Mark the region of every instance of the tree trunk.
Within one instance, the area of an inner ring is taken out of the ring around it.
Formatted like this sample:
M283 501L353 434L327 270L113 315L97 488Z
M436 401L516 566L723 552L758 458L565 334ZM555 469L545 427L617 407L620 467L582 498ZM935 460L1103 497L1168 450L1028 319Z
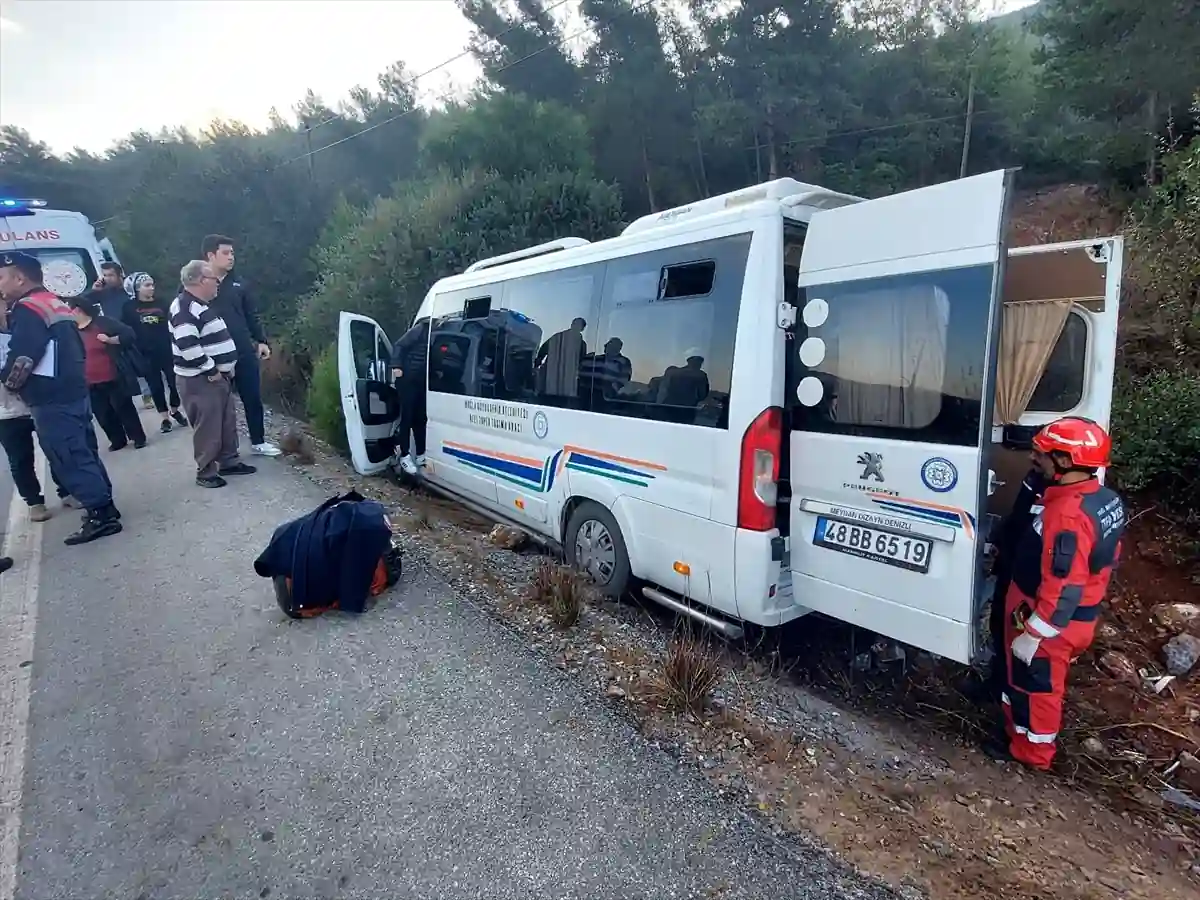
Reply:
M651 176L651 172L646 143L644 133L641 138L641 150L648 204L650 212L657 212L658 210L655 199Z
M1147 102L1147 138L1148 142L1146 166L1146 183L1152 186L1157 183L1157 147L1158 139L1157 116L1158 96L1157 91L1152 91Z
M768 156L768 179L773 180L779 178L778 159L778 153L776 143L776 133L773 118L773 105L768 104L765 126Z
M694 122L693 133L698 166L699 183L700 197L707 198L709 193L706 169L702 144L700 134L699 125Z

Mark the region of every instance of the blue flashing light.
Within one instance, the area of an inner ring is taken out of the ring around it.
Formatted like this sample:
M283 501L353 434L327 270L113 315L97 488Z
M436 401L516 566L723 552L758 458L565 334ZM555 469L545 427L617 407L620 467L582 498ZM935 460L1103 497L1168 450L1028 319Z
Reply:
M27 198L0 198L0 208L6 209L30 209L45 208L47 204L46 200Z

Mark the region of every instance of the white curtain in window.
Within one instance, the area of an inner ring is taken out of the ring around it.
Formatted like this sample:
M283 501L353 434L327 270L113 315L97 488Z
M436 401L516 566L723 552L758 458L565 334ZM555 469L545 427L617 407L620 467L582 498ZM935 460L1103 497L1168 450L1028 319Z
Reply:
M884 290L834 297L829 303L835 311L837 328L833 346L829 346L831 372L837 377L837 402L832 417L842 424L883 426L914 429L929 426L940 412L946 368L949 298L941 288L929 284L898 290Z
M1051 355L1067 321L1073 302L1068 298L1004 303L997 373L997 382L994 423L1000 425L1016 424L1025 412L1050 359Z

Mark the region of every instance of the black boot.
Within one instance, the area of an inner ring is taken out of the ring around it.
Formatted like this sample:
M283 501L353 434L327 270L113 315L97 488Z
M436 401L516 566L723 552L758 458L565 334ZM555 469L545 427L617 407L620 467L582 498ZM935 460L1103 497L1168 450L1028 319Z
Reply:
M14 563L13 559L9 557L0 557L0 573L7 571L13 567Z
M113 505L109 505L97 510L89 510L83 521L80 529L66 538L63 543L73 546L86 543L121 532L122 526L119 520L119 513Z

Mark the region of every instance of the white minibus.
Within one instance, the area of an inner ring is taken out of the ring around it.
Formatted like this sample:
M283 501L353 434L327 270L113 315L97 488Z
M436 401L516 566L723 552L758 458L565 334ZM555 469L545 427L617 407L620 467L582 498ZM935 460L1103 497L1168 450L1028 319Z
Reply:
M1028 442L1039 426L1067 413L1109 424L1123 245L1119 237L1014 249L1005 246L1012 173L998 171L869 201L785 178L641 218L610 240L566 239L477 262L431 287L416 316L430 318L427 483L478 510L536 535L588 571L610 596L632 590L733 636L747 623L775 627L814 610L960 662L971 662L980 647L987 531L1010 503L1028 466ZM370 318L343 311L338 340L343 404L354 465L362 475L380 472L392 462L398 403L395 388L375 377L388 366L389 336Z

